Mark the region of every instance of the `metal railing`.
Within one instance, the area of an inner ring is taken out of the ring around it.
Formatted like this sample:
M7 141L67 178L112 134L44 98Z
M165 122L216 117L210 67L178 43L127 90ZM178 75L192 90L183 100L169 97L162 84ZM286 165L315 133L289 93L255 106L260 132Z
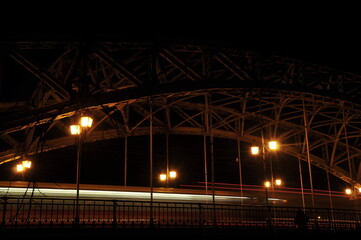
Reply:
M83 199L79 201L80 216L79 227L115 227L119 228L142 227L177 228L212 228L216 227L223 228L258 228L295 229L294 219L299 208L271 206L253 206L239 205L192 203L162 202L103 200L93 200ZM75 222L76 199L22 198L2 198L0 203L1 227L6 228L45 227L73 227ZM360 211L354 210L308 208L304 211L310 218L308 224L308 229L341 230L355 230L360 228L361 224Z

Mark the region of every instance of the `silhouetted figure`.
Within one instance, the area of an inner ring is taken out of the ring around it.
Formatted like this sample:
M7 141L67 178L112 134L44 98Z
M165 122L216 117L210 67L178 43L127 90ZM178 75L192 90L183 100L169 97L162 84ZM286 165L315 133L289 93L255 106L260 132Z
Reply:
M294 222L297 228L301 230L307 230L308 228L308 226L309 216L305 214L302 210L298 210L296 215L294 219Z

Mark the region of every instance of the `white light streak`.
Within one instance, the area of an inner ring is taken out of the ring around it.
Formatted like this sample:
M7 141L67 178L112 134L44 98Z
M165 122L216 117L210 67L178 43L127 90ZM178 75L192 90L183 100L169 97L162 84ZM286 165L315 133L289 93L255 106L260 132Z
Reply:
M71 198L75 198L76 194L76 189L62 189L40 188L18 188L12 187L8 188L4 187L0 187L0 196L23 196L25 193L29 196L33 194L34 197L50 197ZM79 190L80 197L87 198L117 199L122 200L150 200L150 192L124 191L114 191L92 190ZM162 193L156 192L152 194L154 200L198 201L208 201L212 200L212 195L197 194L177 193ZM242 199L251 199L248 197L234 196L220 195L216 195L215 199L219 201L239 201ZM278 199L271 199L274 200L280 200Z

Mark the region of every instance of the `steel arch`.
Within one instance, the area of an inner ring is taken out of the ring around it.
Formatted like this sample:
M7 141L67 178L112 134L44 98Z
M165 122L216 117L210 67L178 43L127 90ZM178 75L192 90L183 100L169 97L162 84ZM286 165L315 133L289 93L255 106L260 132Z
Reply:
M212 132L217 137L236 139L251 143L260 142L261 131L265 131L270 138L276 137L283 143L282 152L310 162L358 188L361 174L360 161L360 106L357 101L360 94L360 76L316 65L309 65L300 61L274 56L268 56L242 50L202 45L156 44L149 42L100 42L89 44L78 42L47 42L17 42L7 51L9 59L23 67L38 79L37 87L29 90L29 100L22 104L1 103L2 111L9 110L9 105L14 113L3 117L0 125L3 150L0 154L0 162L4 163L19 158L24 153L35 155L38 143L44 135L37 135L38 132L46 132L47 142L44 152L74 144L67 132L70 117L83 108L90 109L98 121L87 137L88 142L127 136L149 134L149 103L153 105L153 133L158 134L177 134L208 135ZM38 57L40 51L50 52L44 56ZM74 93L78 93L82 98L74 98ZM16 137L20 134L24 134L23 138Z

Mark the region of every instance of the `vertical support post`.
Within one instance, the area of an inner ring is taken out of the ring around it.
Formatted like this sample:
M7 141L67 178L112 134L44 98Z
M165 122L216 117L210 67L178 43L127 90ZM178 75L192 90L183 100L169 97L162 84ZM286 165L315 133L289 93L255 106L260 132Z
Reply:
M166 187L169 188L169 169L170 171L169 162L169 134L167 131L166 136L166 176L167 174L166 181Z
M214 150L214 141L212 117L212 110L209 105L210 103L210 97L209 93L207 93L206 98L206 108L208 112L208 122L209 126L208 129L210 132L210 151L211 165L211 169L212 187L212 204L215 204L215 173Z
M303 101L303 111L304 123L305 139L307 158L309 174L311 191L312 205L313 208L315 208L314 194L313 181L311 164L309 147L308 134L309 126L308 122L307 117L304 100Z
M207 160L207 136L205 135L203 135L203 148L204 164L204 170L205 184L205 188L207 199L208 202L208 177Z
M77 155L76 174L76 197L75 216L75 226L78 227L79 225L80 220L79 216L80 210L79 204L80 186L80 175L81 161L81 157L82 139L82 135L80 135L84 133L81 133L81 134L77 136Z
M206 100L207 108L209 112L208 117L209 115L209 120L210 140L210 152L211 164L211 168L212 188L212 196L213 214L213 223L216 228L217 224L216 214L215 195L215 167L214 148L214 136L212 118L212 109L209 108L210 99L210 95L208 93L206 96L207 102Z
M305 211L305 204L304 191L303 180L302 171L301 160L298 156L298 160L299 174L300 179L301 191L301 195L302 201L303 211Z
M128 154L128 137L127 134L124 138L124 186L127 186L127 170Z
M265 145L264 132L264 125L262 116L262 109L261 98L262 96L260 88L258 91L259 100L259 110L260 116L261 130L260 135L261 133L261 145L262 143L261 155L263 166L263 170L264 184L267 180L267 169ZM267 187L264 186L265 192L265 203L268 210L268 191Z
M215 172L214 154L214 141L213 134L211 134L210 139L210 147L211 163L212 185L212 204L215 204Z
M237 139L237 150L238 166L239 172L240 188L241 203L243 206L243 188L242 171L241 156L240 141L241 140Z
M169 162L169 136L171 129L171 123L170 110L167 97L164 98L166 121L167 125L166 142L166 169L167 173L166 184L167 189L169 186L169 173L170 169Z
M204 160L205 186L206 190L207 200L208 202L208 175L207 156L207 135L209 135L210 127L209 121L210 123L209 111L208 94L207 92L204 99L205 103L205 110L204 115L205 131L203 141L204 148L203 146L204 152Z
M150 124L149 128L150 130L149 134L150 138L150 153L149 151L150 157L150 226L153 227L153 217L154 219L153 212L153 114L152 97L150 97L149 102L149 114Z
M268 181L267 180L267 167L266 160L265 143L263 130L263 126L261 129L261 137L262 147L261 152L262 150L261 156L262 158L263 168L264 182ZM268 191L267 187L264 186L265 190L265 202L267 207L269 206L268 199Z
M241 152L241 148L240 141L241 140L237 139L237 154L239 171L240 187L241 201L242 206L244 202L243 195L243 178L242 171ZM239 125L240 129L239 132L240 132L240 136L243 136L244 134L244 129L245 121L244 117L246 109L246 100L242 100L242 106L241 104L242 113L242 117L240 120Z

